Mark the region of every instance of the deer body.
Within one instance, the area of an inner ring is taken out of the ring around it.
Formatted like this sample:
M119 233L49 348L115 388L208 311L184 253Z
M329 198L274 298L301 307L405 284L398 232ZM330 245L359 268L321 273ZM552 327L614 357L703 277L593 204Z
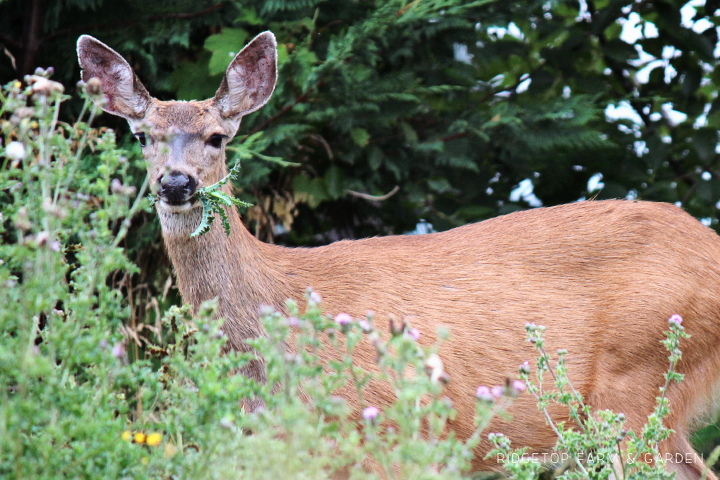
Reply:
M267 303L283 311L285 298L300 300L308 285L321 294L325 311L334 315L343 311L360 318L372 309L382 330L390 314L408 318L423 334L421 342L431 343L439 324L448 327L454 336L440 352L452 380L446 389L459 413L451 427L463 438L472 433L476 386L497 384L536 354L525 340L524 323L532 322L546 325L546 350L568 349L569 377L593 409L609 409L626 414L628 428L638 433L652 411L668 365L667 353L661 343L670 315L680 313L691 338L682 344L683 358L678 370L687 377L668 391L671 413L667 424L677 432L661 446L663 453L693 455L687 437L714 403L720 372L720 237L673 205L634 201L585 202L521 212L436 234L343 241L319 248L288 248L261 243L247 231L234 208L227 210L231 226L230 238L216 221L205 236L190 238L201 219L201 208L191 200L195 188L216 182L226 174L224 140L234 135L242 115L261 107L271 95L276 79L274 37L266 32L255 39L233 60L214 99L198 102L160 102L149 96L120 55L91 37L81 37L78 47L84 80L99 77L107 97L106 111L126 117L134 130L142 121L152 128L145 150L153 183L160 196L158 212L167 249L183 299L195 306L217 296L231 349L248 350L243 340L262 335L258 307ZM557 439L529 395L521 396L511 407L512 422L496 421L489 430L506 433L515 444L540 452L550 452ZM704 466L698 456L689 463L668 463L680 478L697 479ZM366 402L379 405L392 401L391 393L376 387L367 394ZM374 349L366 344L360 346L355 359L365 366L373 363ZM494 460L481 460L489 445L481 444L474 466L494 468ZM262 364L257 363L244 373L263 380ZM569 420L567 412L560 408L549 411L555 421ZM174 133L161 149L163 134Z

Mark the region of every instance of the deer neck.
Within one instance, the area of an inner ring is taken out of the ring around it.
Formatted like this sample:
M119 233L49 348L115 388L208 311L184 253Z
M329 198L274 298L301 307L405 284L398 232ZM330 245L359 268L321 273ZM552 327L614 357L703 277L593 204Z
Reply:
M228 320L223 327L229 341L229 347L241 351L247 350L243 340L263 335L263 330L259 320L260 305L267 304L283 311L285 299L294 296L296 287L291 284L286 273L279 270L278 265L284 263L278 261L286 249L261 243L244 227L236 208L226 208L232 233L227 237L219 218L213 223L208 233L198 237L189 236L200 223L202 209L197 208L183 215L168 214L159 209L159 216L168 253L174 268L178 286L184 301L191 304L195 310L205 301L218 298L218 316Z

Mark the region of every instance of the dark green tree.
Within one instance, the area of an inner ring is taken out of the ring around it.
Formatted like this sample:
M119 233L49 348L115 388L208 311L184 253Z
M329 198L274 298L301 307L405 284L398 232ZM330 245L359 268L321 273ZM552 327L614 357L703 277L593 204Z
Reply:
M58 78L70 84L77 76L73 45L78 33L94 34L126 55L154 94L162 98L204 98L212 95L232 54L254 35L268 28L277 34L280 45L280 83L270 105L245 120L238 142L259 131L258 149L265 154L245 160L239 185L244 196L258 204L247 217L264 239L286 232L278 241L300 244L325 243L333 239L408 231L423 217L440 230L529 206L525 200L510 201L510 191L527 178L543 206L589 198L631 197L676 202L707 222L716 222L720 190L717 180L717 125L715 27L698 33L681 21L681 2L661 1L540 2L376 1L136 2L75 1L51 4L42 0L23 2L6 0L0 4L1 41L15 59L16 72L5 57L1 73L5 79L32 71L35 65L54 65ZM630 44L621 39L622 23L635 16L656 26L657 34ZM621 105L634 111L639 121L607 119L603 111L609 105ZM644 67L637 48L659 59L643 84L636 73ZM694 8L694 20L715 18L714 4ZM590 176L601 174L604 186L598 193L587 191ZM688 116L680 123L667 114L668 105ZM370 198L397 191L382 202Z

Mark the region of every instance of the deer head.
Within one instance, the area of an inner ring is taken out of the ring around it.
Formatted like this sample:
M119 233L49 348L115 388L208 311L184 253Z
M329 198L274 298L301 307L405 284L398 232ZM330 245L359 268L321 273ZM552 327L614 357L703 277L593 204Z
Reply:
M227 173L225 146L236 133L243 116L260 108L269 100L277 81L277 44L272 32L263 32L237 54L230 64L214 97L203 101L160 101L150 96L127 61L111 48L91 36L83 35L78 39L77 52L84 82L96 77L101 81L104 98L103 110L126 119L141 145L148 167L152 189L159 196L158 211L165 236L188 235L200 222L200 204L192 198L198 188L215 183Z

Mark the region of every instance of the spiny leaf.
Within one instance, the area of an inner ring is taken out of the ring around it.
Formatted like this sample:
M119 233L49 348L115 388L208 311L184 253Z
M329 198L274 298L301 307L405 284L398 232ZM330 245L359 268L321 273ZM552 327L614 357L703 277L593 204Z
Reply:
M220 215L223 227L227 236L229 237L231 232L230 226L227 214L223 207L220 208L216 210L219 215Z
M214 220L214 206L211 202L207 197L201 196L199 198L201 202L203 210L202 215L202 220L200 224L196 230L191 234L191 237L196 237L205 234L209 231L212 224Z
M227 183L231 178L235 178L240 169L240 164L238 161L226 176L218 182L207 187L200 188L195 195L200 201L203 209L201 223L198 227L191 235L191 237L201 236L209 231L211 225L215 218L215 212L220 216L226 235L229 236L231 231L228 215L224 208L235 206L248 208L253 205L252 204L239 200L219 190L221 186Z

